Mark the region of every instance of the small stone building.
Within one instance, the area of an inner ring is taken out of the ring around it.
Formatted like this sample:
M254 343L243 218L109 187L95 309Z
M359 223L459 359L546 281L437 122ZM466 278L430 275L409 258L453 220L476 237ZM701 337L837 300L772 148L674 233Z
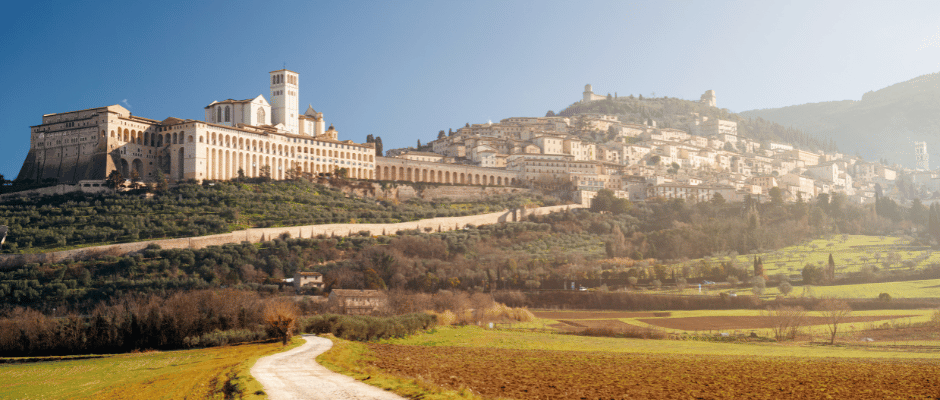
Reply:
M329 296L329 302L339 313L355 315L367 315L387 307L388 303L387 295L383 291L375 290L333 289Z
M324 286L322 274L315 272L295 272L293 282L294 288L298 290L308 288L314 288L322 290Z

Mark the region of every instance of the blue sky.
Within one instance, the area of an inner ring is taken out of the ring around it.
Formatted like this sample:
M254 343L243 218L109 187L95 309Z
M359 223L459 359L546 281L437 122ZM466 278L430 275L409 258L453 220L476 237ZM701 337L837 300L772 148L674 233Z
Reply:
M579 99L585 84L591 83L597 93L639 94L696 99L706 90L715 89L719 106L735 111L833 100L858 99L863 93L940 70L940 1L915 2L623 1L556 2L542 1L386 1L126 2L8 2L0 8L0 111L0 173L12 180L29 150L29 126L40 124L42 115L122 103L136 115L159 120L169 116L203 120L203 107L214 100L250 98L262 93L268 99L268 72L285 67L299 73L302 110L310 103L340 132L340 138L362 142L369 133L382 137L386 150L433 139L439 130L516 116L541 116L548 110L559 111Z

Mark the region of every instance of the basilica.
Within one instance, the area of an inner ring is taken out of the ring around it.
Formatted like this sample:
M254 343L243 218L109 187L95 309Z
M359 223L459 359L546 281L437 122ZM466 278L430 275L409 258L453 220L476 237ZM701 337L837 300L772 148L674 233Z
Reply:
M120 105L43 115L41 124L31 127L30 149L17 179L34 181L54 179L61 183L77 183L82 180L102 180L116 169L126 178L137 176L144 181L153 180L159 171L170 180L220 180L236 178L240 172L246 177L257 177L263 174L275 179L286 179L292 172L315 174L335 172L342 169L353 179L374 179L376 149L372 143L358 144L350 140L340 141L336 130L332 125L326 128L323 114L310 107L301 114L299 110L299 73L285 69L270 72L270 102L261 95L251 99L214 101L205 107L205 117L203 121L170 117L160 121L133 115Z

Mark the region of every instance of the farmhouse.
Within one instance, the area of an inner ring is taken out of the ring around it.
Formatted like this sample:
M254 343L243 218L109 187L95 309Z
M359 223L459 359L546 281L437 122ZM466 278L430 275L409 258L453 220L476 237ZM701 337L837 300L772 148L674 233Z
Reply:
M386 307L388 303L387 295L383 292L378 290L335 289L331 291L329 298L329 304L337 309L337 311L343 314L366 315L382 309Z
M324 286L322 274L315 272L301 272L299 271L294 274L293 284L295 289L310 288L314 288L322 290Z

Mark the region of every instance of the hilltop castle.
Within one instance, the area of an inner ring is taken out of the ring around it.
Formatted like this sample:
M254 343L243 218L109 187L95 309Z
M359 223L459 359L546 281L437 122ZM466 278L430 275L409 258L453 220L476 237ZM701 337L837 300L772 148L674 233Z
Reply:
M582 103L589 103L593 101L602 100L606 99L606 96L598 95L594 93L591 84L586 84L583 94ZM700 98L700 103L702 103L712 107L717 107L717 102L716 95L714 90L707 90Z
M61 113L43 115L42 124L31 127L30 149L17 179L34 180L56 179L61 183L76 183L81 180L103 180L115 169L127 178L136 174L143 181L153 180L158 170L171 180L232 179L242 170L246 177L258 177L267 169L272 179L285 179L291 169L297 172L316 174L345 169L352 178L372 179L375 169L375 148L373 143L360 144L338 140L338 132L331 126L326 129L323 114L315 111L311 106L302 114L298 113L299 73L285 69L269 72L271 104L261 95L251 99L214 101L205 107L205 121L169 117L160 121L132 115L127 109L118 105Z

